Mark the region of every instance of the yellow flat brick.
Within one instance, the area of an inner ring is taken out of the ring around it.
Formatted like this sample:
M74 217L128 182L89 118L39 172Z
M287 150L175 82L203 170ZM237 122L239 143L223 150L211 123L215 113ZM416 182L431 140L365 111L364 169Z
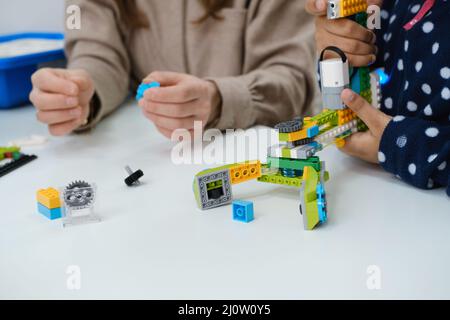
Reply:
M47 188L49 189L44 189L38 190L37 195L37 201L49 209L53 209L61 207L60 199L58 190L57 190L53 188Z
M307 129L302 129L302 130L294 132L288 134L288 141L292 142L293 141L301 140L302 139L306 139L307 137Z

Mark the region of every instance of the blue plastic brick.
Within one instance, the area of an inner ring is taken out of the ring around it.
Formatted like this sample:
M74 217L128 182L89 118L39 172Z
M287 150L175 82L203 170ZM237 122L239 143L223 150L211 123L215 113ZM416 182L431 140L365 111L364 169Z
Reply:
M317 197L317 203L318 209L319 219L321 223L325 223L327 220L327 208L325 191L322 184L318 184L316 189Z
M355 73L351 80L351 84L350 86L353 91L358 94L360 94L361 90L360 83L361 81L359 72L355 72Z
M233 209L233 220L248 223L254 220L254 211L253 202L238 200L234 201L233 201L232 205Z
M317 136L319 133L319 126L314 126L307 129L307 137L310 138Z
M148 89L160 87L161 86L160 83L156 82L152 82L147 84L144 83L139 86L137 91L136 100L139 100L143 98L145 91L149 90Z
M39 212L48 218L48 219L53 220L61 218L62 216L61 208L50 209L40 203L38 203L38 212Z

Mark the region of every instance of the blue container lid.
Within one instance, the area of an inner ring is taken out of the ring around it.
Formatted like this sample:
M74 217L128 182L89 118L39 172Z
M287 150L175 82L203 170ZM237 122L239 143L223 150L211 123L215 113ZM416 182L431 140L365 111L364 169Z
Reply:
M21 67L28 65L33 65L56 60L65 59L64 49L58 49L42 52L16 56L14 57L0 58L0 70L11 69ZM64 35L61 33L18 33L20 34L15 34L0 36L0 44L5 42L23 39L39 39L60 40L64 40Z

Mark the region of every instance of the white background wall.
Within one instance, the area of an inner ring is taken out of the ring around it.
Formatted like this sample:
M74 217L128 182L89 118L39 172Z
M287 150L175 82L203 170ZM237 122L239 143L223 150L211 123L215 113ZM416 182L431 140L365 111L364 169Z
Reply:
M64 31L64 13L65 9L64 0L0 0L0 34L12 33L26 31Z

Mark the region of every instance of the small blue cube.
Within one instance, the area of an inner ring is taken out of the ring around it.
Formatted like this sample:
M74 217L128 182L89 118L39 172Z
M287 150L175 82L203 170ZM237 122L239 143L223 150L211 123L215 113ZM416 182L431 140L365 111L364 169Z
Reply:
M233 220L248 223L254 220L254 211L253 202L238 200L234 201L233 201L232 205L233 209Z
M150 83L143 83L139 86L137 91L136 100L140 100L143 98L145 91L152 88L156 88L161 86L160 83L156 82L152 82Z
M61 208L58 208L50 209L40 203L38 203L38 212L40 213L49 219L52 220L58 219L62 217L62 213Z

